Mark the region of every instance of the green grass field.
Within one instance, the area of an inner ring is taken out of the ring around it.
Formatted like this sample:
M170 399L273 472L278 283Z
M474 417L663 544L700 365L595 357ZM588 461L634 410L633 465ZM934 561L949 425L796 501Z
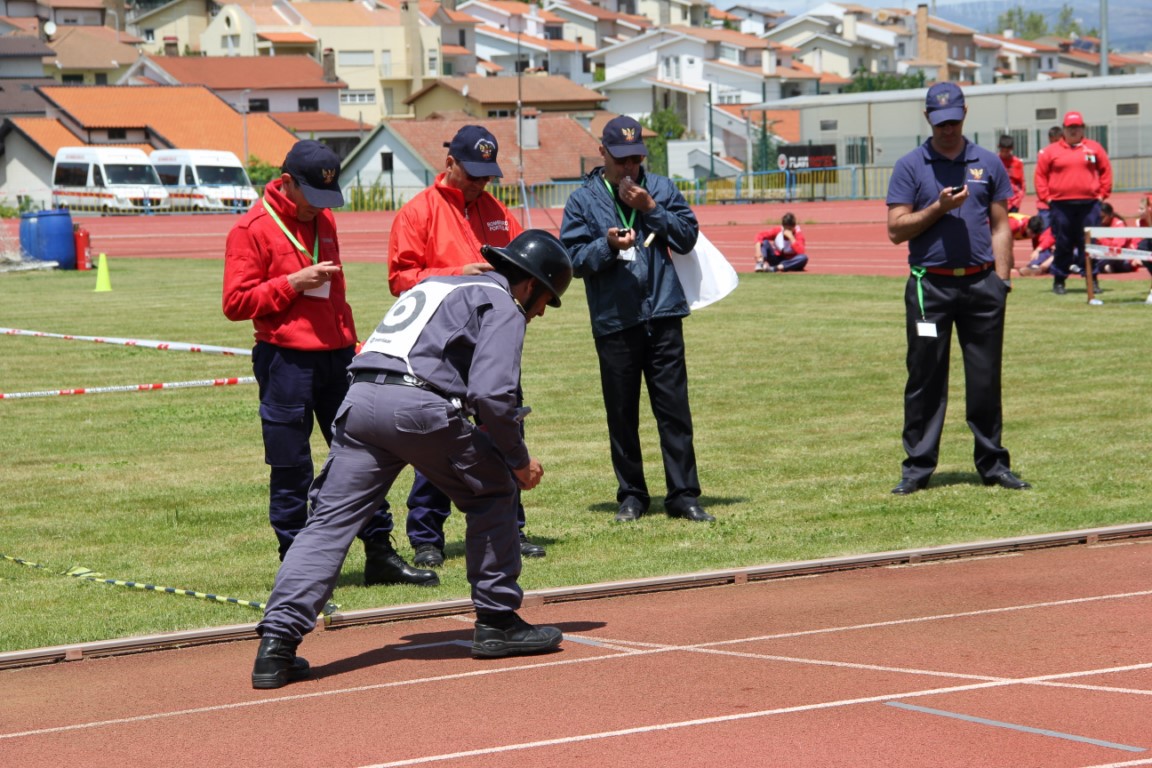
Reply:
M1145 282L1113 282L1104 307L1087 308L1082 292L1054 298L1048 280L1019 280L1010 301L1005 368L1005 439L1015 470L1036 488L1021 494L982 486L971 465L972 438L964 422L959 355L954 353L952 400L939 471L929 491L900 499L888 493L900 476L904 341L901 278L744 275L736 293L686 322L690 380L704 506L719 518L714 525L691 524L654 514L629 527L614 524L615 497L597 369L582 287L577 281L563 303L529 326L523 369L530 447L546 467L543 483L525 496L531 537L549 546L546 560L526 562L522 584L532 589L1146 521L1149 444L1147 335L1152 309L1144 306ZM3 502L0 554L43 564L39 569L0 559L1 651L256 621L254 608L86 582L61 574L76 565L117 578L262 602L279 565L266 515L266 483L254 385L242 386L1 401ZM94 293L95 272L0 274L0 326L52 332L248 347L251 324L227 322L220 311L220 261L115 260L110 263L112 293ZM5 335L0 391L17 392L252 375L248 359ZM453 514L441 588L360 587L363 551L354 544L334 599L348 610L466 596L461 519ZM359 331L363 338L390 304L384 265L347 266ZM655 433L645 408L645 444L650 489L658 500L664 490ZM406 472L391 493L400 532L410 477ZM314 454L322 461L324 447L317 430ZM401 532L400 551L412 554Z

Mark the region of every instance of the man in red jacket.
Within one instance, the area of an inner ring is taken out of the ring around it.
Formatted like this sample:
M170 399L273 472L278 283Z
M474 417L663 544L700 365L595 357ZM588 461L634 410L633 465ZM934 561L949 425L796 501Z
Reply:
M1050 270L1054 277L1053 292L1059 295L1066 294L1065 281L1072 269L1076 244L1083 242L1083 228L1098 225L1100 218L1100 205L1112 192L1112 170L1107 153L1100 144L1084 137L1084 121L1080 112L1068 112L1063 119L1064 135L1060 141L1045 148L1038 156L1034 180L1037 197L1048 204L1051 212L1051 228L1056 239L1053 261Z
M398 296L428 276L477 275L493 268L480 254L481 246L505 247L523 230L502 203L486 190L487 183L503 174L497 162L499 147L496 138L483 126L467 125L459 129L451 141L443 144L448 150L444 172L438 175L432 185L415 196L399 210L391 228L388 254L389 286L393 295ZM443 528L451 510L449 497L417 471L407 502L409 510L406 528L410 543L415 550L414 565L436 568L443 564L445 540ZM518 505L522 557L545 557L546 548L528 540L524 532L524 507Z
M330 444L334 417L348 389L347 368L353 357L357 338L352 311L347 302L334 216L329 209L345 204L339 184L340 159L319 141L303 140L294 145L282 163L282 175L265 186L264 195L234 226L227 237L223 291L223 312L231 321L251 320L256 331L252 366L258 383L265 461L270 467L269 518L278 540L281 561L307 520L308 491L315 476L309 443L314 419ZM367 585L401 583L435 587L440 581L434 572L411 568L391 545L392 518L385 505L360 531L366 554L364 578Z
M1008 174L1013 195L1008 202L1008 213L1018 213L1025 196L1025 183L1024 168L1021 159L1014 155L1014 139L1009 135L1005 134L1000 136L998 143L999 156Z

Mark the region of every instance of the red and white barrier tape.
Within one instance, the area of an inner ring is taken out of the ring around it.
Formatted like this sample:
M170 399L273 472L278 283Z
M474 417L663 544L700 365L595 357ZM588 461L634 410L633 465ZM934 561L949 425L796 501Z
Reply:
M233 377L203 380L129 385L87 388L37 391L33 392L5 393L0 392L0 400L42 397L141 391L153 391L165 389L172 389L217 386L225 386L256 383L256 379L252 377Z
M252 350L209 345L198 345L179 342L172 342L152 340L138 340L122 338L85 336L52 333L9 328L0 328L0 333L7 335L52 338L68 340L88 341L99 343L151 348L168 351L182 351L231 356L250 356Z

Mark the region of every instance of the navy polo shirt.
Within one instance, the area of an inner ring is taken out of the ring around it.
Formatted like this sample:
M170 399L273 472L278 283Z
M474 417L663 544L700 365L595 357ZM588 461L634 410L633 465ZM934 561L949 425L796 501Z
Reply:
M911 205L914 211L923 210L937 200L944 187L964 185L968 187L969 197L962 206L947 213L921 234L909 241L909 265L914 266L958 268L983 265L994 260L989 212L993 201L1008 201L1012 193L1006 170L997 155L972 143L965 138L965 149L954 159L947 158L932 149L930 140L897 161L890 180L886 202L890 205Z

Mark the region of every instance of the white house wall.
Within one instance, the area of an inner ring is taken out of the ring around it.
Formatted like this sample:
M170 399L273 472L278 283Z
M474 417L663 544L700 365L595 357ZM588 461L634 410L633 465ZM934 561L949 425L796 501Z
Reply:
M8 133L4 143L4 161L0 168L0 199L15 208L19 195L29 195L37 204L44 208L51 208L51 189L50 184L54 159L46 157L21 134L13 130Z

